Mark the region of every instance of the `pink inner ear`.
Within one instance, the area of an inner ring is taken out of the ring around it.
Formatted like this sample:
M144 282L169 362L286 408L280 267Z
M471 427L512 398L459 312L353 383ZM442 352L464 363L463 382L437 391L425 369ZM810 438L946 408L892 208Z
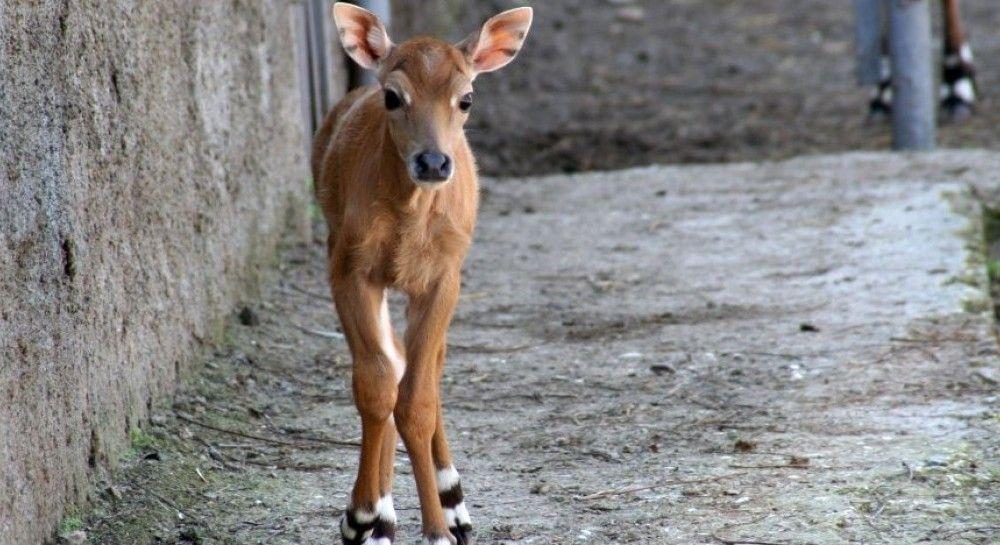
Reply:
M494 49L492 50L484 51L477 55L474 62L478 70L483 71L497 67L513 56L507 50L499 49Z
M502 26L498 28L486 28L486 34L474 56L474 63L478 70L485 71L498 68L508 61L518 52L521 42L520 31L516 36L510 26Z
M378 56L365 38L370 34L362 30L357 32L356 36L352 38L352 44L356 47L355 52L356 55L363 56L368 63L375 63L378 58Z
M384 56L391 46L377 18L367 13L352 9L340 11L341 15L338 21L342 35L342 44L349 55L357 62L365 68L373 68L379 59Z

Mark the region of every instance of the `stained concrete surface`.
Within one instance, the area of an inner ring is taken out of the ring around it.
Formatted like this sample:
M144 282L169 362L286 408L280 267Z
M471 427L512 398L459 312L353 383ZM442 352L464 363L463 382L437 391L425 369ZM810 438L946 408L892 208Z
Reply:
M462 299L453 325L443 393L452 443L481 543L817 543L995 543L1000 532L1000 433L997 346L993 332L976 190L1000 187L1000 156L992 152L945 152L920 155L858 154L812 157L777 163L649 168L583 175L486 181L482 216L466 271ZM191 543L327 544L338 540L336 520L353 479L359 426L350 397L349 358L326 289L324 257L318 243L290 246L263 296L250 305L262 320L258 326L229 325L228 343L213 354L168 411L157 414L83 526L92 544ZM399 456L395 497L401 520L399 543L416 543L419 515L406 456Z

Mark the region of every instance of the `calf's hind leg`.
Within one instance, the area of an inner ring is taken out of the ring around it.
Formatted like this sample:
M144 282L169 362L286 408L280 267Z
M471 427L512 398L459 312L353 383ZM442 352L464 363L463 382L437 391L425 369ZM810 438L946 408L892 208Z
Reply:
M968 43L961 20L959 9L959 0L942 0L945 20L944 51L942 73L941 105L946 116L952 120L961 120L971 115L976 101L975 71L972 50Z
M405 339L407 368L399 387L399 397L393 414L410 458L420 500L424 543L431 545L451 545L456 539L451 535L439 495L433 445L440 412L439 382L441 373L439 365L447 331L458 297L458 282L457 277L439 281L426 293L412 294L408 312L408 327Z

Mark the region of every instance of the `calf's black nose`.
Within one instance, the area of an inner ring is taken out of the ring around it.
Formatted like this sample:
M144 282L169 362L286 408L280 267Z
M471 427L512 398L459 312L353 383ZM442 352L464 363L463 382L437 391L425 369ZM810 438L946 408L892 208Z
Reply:
M423 181L440 182L449 179L452 171L452 161L448 156L439 152L425 151L416 155L415 160L415 173L418 180Z

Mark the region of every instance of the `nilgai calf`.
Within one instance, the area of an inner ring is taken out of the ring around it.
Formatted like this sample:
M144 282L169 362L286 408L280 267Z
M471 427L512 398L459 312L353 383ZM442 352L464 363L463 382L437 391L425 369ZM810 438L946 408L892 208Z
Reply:
M420 500L424 543L431 545L470 544L473 529L446 440L439 389L445 359L447 330L459 296L461 267L470 244L476 218L479 192L475 162L462 130L473 104L473 82L477 75L499 69L511 61L522 46L532 20L531 8L518 8L496 15L461 43L453 44L435 38L417 38L395 45L376 15L347 3L335 3L333 13L342 44L350 57L362 67L378 71L378 84L352 91L331 111L316 136L311 160L318 198L329 227L328 250L329 275L334 301L353 359L353 393L362 424L362 444L357 478L340 526L344 544L387 545L393 541L396 519L391 496L397 428L409 454ZM408 295L407 329L402 343L393 332L386 294L391 287Z

